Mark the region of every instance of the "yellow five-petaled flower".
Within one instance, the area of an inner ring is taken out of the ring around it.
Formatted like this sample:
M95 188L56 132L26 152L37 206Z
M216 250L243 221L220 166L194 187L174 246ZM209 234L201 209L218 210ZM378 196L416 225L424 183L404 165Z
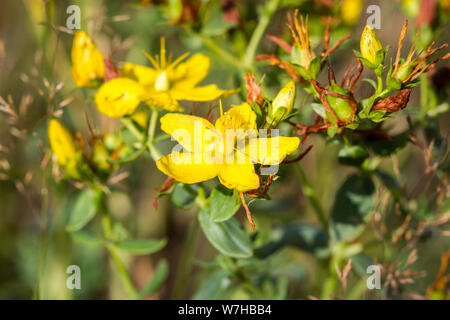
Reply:
M182 62L190 53L185 53L172 62L170 58L166 61L166 54L164 38L161 38L161 55L155 59L147 53L148 57L154 68L129 63L125 63L120 70L121 76L104 83L98 92L95 100L99 111L111 117L120 117L130 114L136 109L140 102L144 102L151 106L158 107L170 111L181 111L184 109L179 105L178 100L203 101L210 101L233 91L225 91L220 89L215 85L197 86L199 82L205 78L208 72L210 64L210 58L202 54L196 54L186 61Z
M206 119L195 116L176 113L169 113L161 118L161 129L176 139L183 148L185 152L174 152L157 160L158 169L182 183L191 184L200 182L219 177L220 182L228 188L244 192L257 189L260 185L260 178L255 171L254 164L258 163L267 166L280 164L286 156L298 148L300 141L299 137L262 137L257 135L256 115L248 103L244 103L233 107L216 121L214 125ZM181 157L189 161L179 161Z

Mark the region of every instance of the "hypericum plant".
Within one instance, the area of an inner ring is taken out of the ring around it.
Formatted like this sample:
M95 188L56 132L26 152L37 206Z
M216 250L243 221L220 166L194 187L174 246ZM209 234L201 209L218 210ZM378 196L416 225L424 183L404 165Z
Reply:
M421 147L428 171L434 172L441 168L440 160L432 164L431 155L435 140L427 141L428 145L421 144L415 134L419 123L410 122L408 130L392 137L382 126L396 112L407 107L411 90L438 61L449 58L449 54L430 62L429 57L447 45L434 47L434 42L418 50L415 42L405 59L400 56L407 29L407 21L402 30L395 59L385 63L389 47L383 46L375 30L366 25L360 40L360 52L354 51L356 65L347 68L340 82L336 77L330 57L351 35L346 35L330 46L332 18L327 17L321 52L312 45L308 17L299 16L299 10L288 16L288 29L292 38L291 44L276 36L269 36L289 57L289 62L273 54L255 55L257 46L280 1L272 0L267 3L264 19L250 39L242 59L220 48L210 37L236 23L216 26L195 19L203 5L188 5L182 0L182 12L171 15L172 21L183 26L189 35L198 36L204 44L240 71L252 70L239 80L245 84L247 96L224 112L220 98L239 92L233 89L223 91L216 84L200 85L210 69L210 57L199 53L188 58L188 52L175 59L167 57L164 37L160 43L160 55L155 57L146 53L152 67L137 65L129 62L119 65L101 53L87 34L82 31L75 33L72 49L72 76L76 86L91 89L98 112L121 121L116 134L92 135L86 144L80 133L75 136L55 117L48 122L48 136L56 165L64 170L63 178L72 181L80 190L66 228L81 243L107 247L131 298L141 298L155 291L167 273L166 263L162 262L157 268L164 276L156 277L141 291L137 290L120 255L120 250L135 255L155 253L166 245L167 239L153 240L134 239L110 216L107 199L121 178L119 169L148 152L158 169L168 177L154 197L154 208L158 198L168 194L175 205L186 208L196 205L198 210L189 230L185 254L190 254L199 224L209 242L221 253L212 263L214 280L231 279L229 287L244 288L249 298L286 297L281 288L287 287L268 270L260 270L264 264L269 265L278 250L286 246L294 246L310 253L328 267L322 291L324 299L337 291L338 281L342 286L342 295L346 294L347 278L354 260L375 262L365 251L364 236L380 239L390 238L394 242L403 241L410 249L423 235L427 229L417 223L409 234L405 231L411 221L424 221L416 217L421 213L406 197L404 188L380 167L382 157L392 156L409 141ZM325 132L329 141L343 144L338 154L339 162L357 169L338 189L330 214L325 213L312 186L298 162L311 150L312 145L299 152L310 134ZM259 216L251 213L249 206L255 199L270 200L269 189L282 176L290 163L298 172L301 188L311 203L320 226L287 222L276 226L258 223ZM382 260L386 286L393 290L398 283L420 276L408 269L414 261L415 251L411 249L407 262ZM271 97L263 86L254 62L262 60L285 70L293 81L276 83L277 93ZM183 100L198 102L210 101L219 107L216 121L211 108L206 117L183 113ZM354 25L361 10L361 1L344 1L341 18L347 26ZM372 85L373 93L367 97L359 97L355 94L364 66L372 70L376 79L362 79ZM163 155L155 143L170 138L178 143L169 154ZM394 212L401 221L400 225L387 226L378 215ZM298 111L309 107L316 115L306 124L298 118ZM254 234L234 216L242 205ZM191 271L193 256L180 261L181 276ZM312 101L300 106L296 103L299 85ZM446 223L436 218L426 221L428 228L438 228ZM328 71L328 83L324 83L319 76L326 67ZM434 114L428 110L420 121ZM375 177L384 188L376 188ZM163 134L156 136L159 125ZM430 87L426 93L436 94ZM443 200L437 202L440 211ZM101 213L100 219L95 219L97 212ZM434 206L432 200L425 207Z

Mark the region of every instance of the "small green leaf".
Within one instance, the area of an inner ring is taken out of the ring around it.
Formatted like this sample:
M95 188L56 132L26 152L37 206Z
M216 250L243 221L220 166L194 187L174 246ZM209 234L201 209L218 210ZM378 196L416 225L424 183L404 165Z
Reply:
M338 156L339 161L341 164L355 166L360 166L364 161L366 159L369 157L369 152L363 147L359 145L355 145L351 146L345 146L339 151Z
M377 90L377 86L376 82L373 79L365 78L361 80L367 82L375 89L376 90Z
M330 225L330 232L334 241L348 241L353 239L357 236L364 230L365 222L372 210L374 205L374 200L373 196L375 191L375 187L370 177L355 174L348 177L340 187L336 194L334 203L331 214Z
M114 242L114 245L118 248L131 254L136 255L141 255L154 253L159 251L166 245L167 241L166 239L156 240L132 240L126 239L128 240L123 240Z
M210 275L203 281L201 286L195 294L192 300L207 300L218 299L220 298L220 294L224 292L231 284L231 280L229 279L230 273L228 270L220 269Z
M320 257L326 256L328 249L327 237L323 229L313 225L305 224L289 224L275 229L271 233L271 240L267 243L259 248L255 249L255 256L262 258L267 257L275 252L285 246L294 246L300 249Z
M163 285L167 278L169 271L169 269L168 264L166 260L161 260L158 264L155 270L152 278L150 282L139 292L137 297L138 299L142 299L153 294L154 293Z
M331 126L327 128L327 131L328 137L333 138L336 134L339 128L336 126Z
M225 187L220 183L211 193L210 200L211 220L215 222L220 222L225 221L231 218L237 211L241 207L241 202L240 197L238 191L229 189Z
M75 231L77 232L72 232L71 235L74 241L83 246L91 248L97 248L103 245L103 239L95 236L87 232L83 231Z
M187 188L184 184L180 183L176 184L171 195L171 199L174 204L178 207L183 209L187 209L191 207L194 203L195 199L193 195L185 188Z
M376 140L372 141L366 146L374 151L377 155L384 156L388 156L400 149L404 148L408 141L409 131L405 131L403 132L391 137L390 139L382 137Z
M253 252L252 245L250 239L239 223L235 218L231 218L223 222L216 222L212 221L209 212L205 210L199 211L198 217L201 227L207 238L210 242L217 250L226 255L237 258L246 258L252 256Z
M102 191L97 189L86 189L81 192L78 197L75 204L68 223L66 227L67 231L72 232L77 231L81 229L88 223L93 219L98 210L100 203L102 195Z
M324 119L328 118L327 117L325 109L323 105L319 103L311 103L311 106L314 112L320 116Z

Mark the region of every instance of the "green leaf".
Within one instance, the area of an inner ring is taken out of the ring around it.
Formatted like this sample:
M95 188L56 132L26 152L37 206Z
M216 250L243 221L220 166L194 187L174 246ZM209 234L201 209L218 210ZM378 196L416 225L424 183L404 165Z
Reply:
M369 113L368 118L369 119L374 122L377 123L384 121L390 118L388 117L390 116L384 116L386 115L386 111L382 110L376 110Z
M75 204L68 223L66 227L66 231L72 232L77 231L81 229L88 223L93 219L99 208L100 203L102 195L102 191L98 189L86 189L81 192L78 197Z
M225 221L229 219L237 212L241 205L241 201L240 199L239 192L235 190L231 190L225 187L220 183L216 188L214 188L209 199L210 199L211 220L215 222L220 222Z
M288 224L274 230L271 234L271 240L266 244L256 249L255 250L255 256L262 258L266 258L278 250L286 246L294 246L305 251L322 257L326 255L328 250L328 244L326 235L323 229L314 225L304 224Z
M201 227L207 238L216 249L225 255L237 258L246 258L252 256L253 252L252 245L250 239L239 223L235 218L231 218L223 222L216 222L212 221L209 212L205 210L199 211L198 217Z
M138 299L142 299L153 294L154 293L158 290L159 290L166 280L169 272L169 269L168 264L166 260L161 260L158 264L153 274L151 281L139 292L137 297Z
M365 78L361 80L367 82L375 89L376 91L377 89L377 84L373 79Z
M320 116L324 119L328 118L327 117L326 112L324 106L320 103L311 103L311 106L314 112Z
M72 232L71 235L74 241L77 243L86 247L93 248L97 248L103 245L104 242L102 238L97 237L87 232L83 231L75 231L77 232Z
M328 137L333 138L336 134L339 128L336 126L331 126L327 128L327 131Z
M220 35L224 33L229 29L233 27L237 23L229 22L224 20L222 11L218 2L210 2L208 9L204 15L202 33L207 36L216 36Z
M174 204L178 207L183 209L187 209L191 207L194 203L195 199L193 195L187 190L188 187L181 183L177 183L179 184L176 184L171 195L171 199Z
M377 155L384 156L388 156L400 149L404 147L408 141L409 132L405 131L401 133L391 137L391 140L383 137L379 139L373 141L365 146L373 150Z
M203 281L201 286L195 294L192 300L211 300L220 298L220 294L228 288L231 284L231 280L229 279L230 273L228 270L220 269L211 274Z
M137 240L128 239L114 242L114 245L118 248L131 254L136 255L141 255L154 253L159 251L166 245L167 241L166 239L156 240Z
M375 190L374 185L370 177L355 174L348 177L340 187L336 194L335 199L330 218L330 233L334 241L348 241L354 239L363 231L365 222L374 207L374 201L373 197Z
M363 147L359 145L355 145L351 146L345 146L339 151L338 156L339 161L341 164L355 166L360 166L364 161L366 159L369 157L369 152Z

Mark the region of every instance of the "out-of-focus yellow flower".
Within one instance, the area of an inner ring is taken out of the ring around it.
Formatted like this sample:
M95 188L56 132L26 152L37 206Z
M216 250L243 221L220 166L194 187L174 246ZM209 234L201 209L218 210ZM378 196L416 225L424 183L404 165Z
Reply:
M358 22L362 9L363 1L361 0L343 0L341 6L341 17L345 24L350 25L354 25Z
M450 0L440 0L440 4L441 6L444 10L445 11L447 12L450 11Z
M275 98L272 103L272 110L271 114L273 118L277 113L280 108L285 108L283 115L280 120L284 118L291 113L294 104L296 92L295 89L295 85L294 81L290 81L282 88Z
M105 75L104 57L98 49L90 37L83 31L78 31L75 35L71 52L72 64L72 76L77 86L82 87L94 87L98 84L98 80L104 79Z
M57 159L58 164L62 166L67 166L71 163L76 162L77 156L78 151L73 138L71 134L67 128L56 119L51 119L49 123L48 130L48 135L51 148Z
M286 156L298 148L300 141L298 137L280 137L258 138L256 134L256 115L248 103L243 104L233 107L219 118L214 125L205 119L189 115L174 113L167 114L161 118L161 128L179 142L186 152L174 152L157 160L158 169L178 181L189 184L205 181L218 176L221 183L228 188L244 192L256 189L260 186L260 180L254 169L254 163L259 163L265 165L276 165L282 162ZM214 160L207 156L214 155ZM181 129L185 134L179 135ZM185 161L180 161L181 157Z
M121 76L105 83L100 89L96 101L99 111L111 117L120 117L132 113L141 101L151 106L158 107L170 111L183 111L178 102L179 100L202 101L210 101L235 91L225 91L220 89L215 85L197 86L199 82L205 78L208 72L211 60L203 54L196 54L186 61L182 62L189 53L184 54L172 62L170 58L166 61L165 41L162 37L160 57L154 58L148 54L146 54L154 68L129 63L125 63L121 70Z
M121 117L133 113L137 107L139 105L144 94L144 88L136 81L127 78L119 77L111 80L103 84L98 91L95 100L98 110L105 115L112 117Z
M361 36L360 42L361 56L373 64L376 64L376 58L377 52L383 49L381 42L375 30L370 25L366 25L363 32Z

